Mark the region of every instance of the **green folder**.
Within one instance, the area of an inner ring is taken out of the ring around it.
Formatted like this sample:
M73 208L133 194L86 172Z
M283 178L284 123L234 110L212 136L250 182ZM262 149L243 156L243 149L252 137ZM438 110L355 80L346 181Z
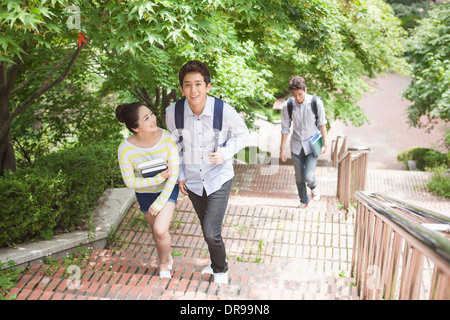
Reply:
M321 133L319 131L317 134L313 136L310 140L310 142L313 152L314 156L317 157L320 155L322 148L324 144L323 138Z

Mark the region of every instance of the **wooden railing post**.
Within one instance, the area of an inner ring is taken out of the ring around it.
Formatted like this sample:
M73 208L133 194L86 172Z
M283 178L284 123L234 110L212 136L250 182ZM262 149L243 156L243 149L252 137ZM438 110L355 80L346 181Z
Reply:
M353 199L353 196L356 191L364 191L366 186L366 182L368 159L368 154L371 150L367 147L349 147L343 155L338 160L338 165L337 163L338 170L337 193L338 200L343 203L344 209L347 210L350 204L350 200Z
M333 167L337 167L338 163L338 159L345 153L346 149L346 136L344 136L339 135L336 139L337 140L333 140L331 146L331 153L330 151L331 157L331 162Z

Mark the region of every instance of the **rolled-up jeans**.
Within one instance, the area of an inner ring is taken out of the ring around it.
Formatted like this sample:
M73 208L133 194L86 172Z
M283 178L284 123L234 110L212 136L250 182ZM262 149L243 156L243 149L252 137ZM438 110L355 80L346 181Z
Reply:
M307 185L312 191L316 186L315 172L317 164L317 159L312 152L307 155L306 156L303 147L299 155L297 155L291 152L292 157L294 165L296 183L301 203L308 203L309 199L307 195Z
M223 184L221 188L208 196L204 189L202 196L200 196L188 190L190 199L200 221L204 237L209 249L211 264L214 273L223 273L228 270L228 266L226 256L226 251L222 236L222 229L223 221L226 210L232 183L232 179Z

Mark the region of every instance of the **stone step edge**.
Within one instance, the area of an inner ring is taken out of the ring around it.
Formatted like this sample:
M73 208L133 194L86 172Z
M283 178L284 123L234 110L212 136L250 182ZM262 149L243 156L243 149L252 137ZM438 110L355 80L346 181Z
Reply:
M5 264L9 261L14 261L16 267L28 267L35 263L42 263L44 257L48 256L57 257L62 257L80 247L85 247L104 248L107 243L107 238L111 231L119 225L132 205L135 201L135 191L127 188L115 188L113 189L107 189L98 201L98 205L93 214L94 218L95 234L92 234L88 231L77 231L53 236L50 240L45 240L32 243L27 243L14 248L8 248L0 249L0 262Z

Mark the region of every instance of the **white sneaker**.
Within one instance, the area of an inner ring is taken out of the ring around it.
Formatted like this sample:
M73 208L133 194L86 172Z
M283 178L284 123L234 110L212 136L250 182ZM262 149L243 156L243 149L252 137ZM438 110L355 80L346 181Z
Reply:
M315 201L319 201L320 199L320 193L317 187L312 190L311 191L312 196Z
M202 271L202 275L205 274L213 274L213 270L210 264L209 266L205 267Z
M173 260L172 256L169 258L171 258L171 262L167 267L169 271L172 270L174 261Z
M221 284L228 284L228 272L224 272L226 273L214 273L214 282L220 285Z
M299 206L297 206L301 209L304 209L308 207L308 203L302 203L301 201Z
M214 282L218 284L228 284L228 272L222 273L214 273L212 268L211 265L209 265L202 270L202 275L205 274L213 274L214 278Z
M170 271L166 270L162 271L159 272L160 279L166 278L171 279L171 275Z

